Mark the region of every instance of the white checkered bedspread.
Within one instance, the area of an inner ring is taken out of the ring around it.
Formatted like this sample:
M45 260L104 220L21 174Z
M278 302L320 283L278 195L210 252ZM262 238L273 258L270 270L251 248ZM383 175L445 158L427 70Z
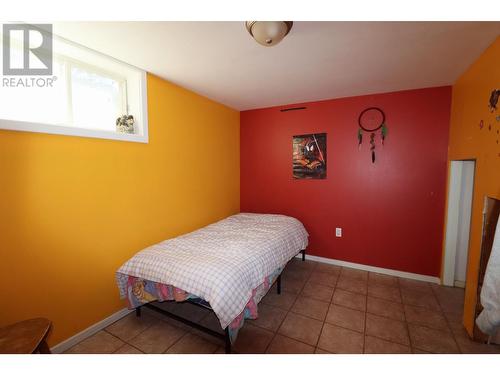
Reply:
M308 234L301 222L294 218L282 215L240 213L195 231L157 244L142 250L120 267L116 275L122 299L126 294L126 281L129 275L164 284L172 285L208 301L224 328L241 313L252 295L252 290L262 283L265 277L284 265L302 250L307 248Z

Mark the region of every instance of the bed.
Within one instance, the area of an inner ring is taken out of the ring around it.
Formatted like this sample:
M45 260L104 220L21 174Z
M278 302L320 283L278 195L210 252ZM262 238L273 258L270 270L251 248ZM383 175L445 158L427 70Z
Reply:
M301 222L289 216L268 214L239 213L190 233L151 246L139 252L121 266L115 274L121 298L127 299L129 309L136 309L136 314L140 316L142 305L211 334L225 338L226 353L231 352L231 344L236 340L238 331L246 319L256 319L258 315L257 305L276 280L278 294L281 288L281 273L288 261L301 252L303 261L308 243L308 234ZM199 324L173 314L158 307L157 302L172 301L193 303L212 310L217 317L224 334L209 329Z

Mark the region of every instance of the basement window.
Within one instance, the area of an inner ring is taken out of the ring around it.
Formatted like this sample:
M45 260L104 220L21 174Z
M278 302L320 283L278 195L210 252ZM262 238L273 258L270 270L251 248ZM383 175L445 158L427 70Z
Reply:
M146 73L137 68L95 51L39 30L41 34L52 37L52 75L2 75L0 87L0 129L78 136L148 143L146 83ZM11 31L9 38L10 66L23 66L23 44L22 33L16 37ZM43 61L38 61L37 56L29 55L30 61L44 68ZM7 35L2 35L2 42L5 47ZM122 120L117 124L118 119Z

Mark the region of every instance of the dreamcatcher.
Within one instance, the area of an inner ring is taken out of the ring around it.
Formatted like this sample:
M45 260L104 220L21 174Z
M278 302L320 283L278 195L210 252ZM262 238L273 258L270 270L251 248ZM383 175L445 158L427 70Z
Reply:
M359 126L358 135L358 144L360 148L363 140L363 131L370 133L370 148L372 159L372 163L374 163L376 158L375 155L375 142L376 132L381 129L381 142L383 146L386 137L388 129L385 123L385 114L380 108L376 107L371 107L362 111L359 116L358 121Z

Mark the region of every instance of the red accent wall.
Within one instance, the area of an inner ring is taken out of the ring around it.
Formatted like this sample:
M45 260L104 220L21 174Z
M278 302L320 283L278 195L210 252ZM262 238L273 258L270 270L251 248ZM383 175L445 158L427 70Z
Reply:
M440 272L444 216L448 138L451 98L451 87L440 87L306 103L307 110L280 112L281 108L292 106L275 107L241 112L240 122L241 152L241 212L278 213L294 216L303 222L310 235L309 254L368 265L439 277ZM327 180L294 180L292 176L292 136L296 135L327 132ZM385 111L388 128L388 136L383 147L377 137L376 163L372 165L369 147L369 135L365 133L361 150L357 145L358 115L364 108L378 105ZM335 227L343 227L343 238L335 238Z

